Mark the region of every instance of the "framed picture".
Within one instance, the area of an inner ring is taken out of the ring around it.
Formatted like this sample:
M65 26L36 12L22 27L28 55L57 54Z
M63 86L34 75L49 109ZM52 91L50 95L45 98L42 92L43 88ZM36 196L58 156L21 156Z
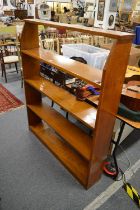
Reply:
M112 15L111 14L108 20L108 25L111 26L113 25L114 21L114 16Z
M117 12L117 0L110 0L110 4L109 9L110 12Z
M97 20L102 21L103 21L104 15L105 4L105 0L99 0L98 7L98 9Z

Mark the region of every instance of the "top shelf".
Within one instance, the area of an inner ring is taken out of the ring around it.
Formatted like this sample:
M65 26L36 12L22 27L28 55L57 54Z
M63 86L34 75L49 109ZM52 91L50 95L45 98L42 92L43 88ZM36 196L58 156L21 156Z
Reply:
M97 81L101 82L102 76L102 71L98 69L88 66L90 65L84 64L79 62L68 58L57 54L50 51L45 50L40 48L33 48L35 49L26 50L22 50L22 54L23 53L32 57L39 60L44 62L55 67L56 68L72 75L87 82L100 88L100 84L97 83Z
M68 24L55 22L42 20L36 19L26 19L25 21L26 23L30 23L38 25L45 25L50 27L59 28L64 28L68 30L78 31L81 32L90 34L95 35L103 36L115 39L125 39L132 40L134 38L134 34L130 33L120 32L119 31L107 30L97 28L81 26L81 25L72 24Z

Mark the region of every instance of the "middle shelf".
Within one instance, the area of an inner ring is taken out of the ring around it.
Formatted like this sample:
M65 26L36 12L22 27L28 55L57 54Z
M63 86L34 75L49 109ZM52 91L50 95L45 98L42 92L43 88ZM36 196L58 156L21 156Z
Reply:
M81 155L87 160L89 161L90 159L92 137L91 137L75 125L69 121L58 112L49 106L45 103L40 103L42 104L31 105L27 105L28 108L40 118L43 120L52 128L70 145Z
M89 104L83 101L78 101L74 95L65 90L61 87L56 86L56 85L40 76L39 76L32 79L26 79L24 83L29 85L38 91L46 95L46 96L57 104L80 121L89 128L94 129L95 125L97 110L96 108Z

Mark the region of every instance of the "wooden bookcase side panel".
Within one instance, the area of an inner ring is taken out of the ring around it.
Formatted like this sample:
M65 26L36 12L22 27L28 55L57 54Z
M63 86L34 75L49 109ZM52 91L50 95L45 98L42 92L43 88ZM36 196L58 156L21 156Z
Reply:
M31 57L23 53L22 54L22 61L23 71L23 75L25 80L28 79L32 79L30 78L36 77L40 75L40 65L39 61L34 58Z
M42 121L42 119L35 114L32 110L27 107L27 111L28 123L29 129L31 125L32 126L36 126L39 125Z
M101 89L102 89L99 101L98 108L97 118L95 126L95 136L97 132L98 129L98 134L96 135L100 135L99 139L95 138L93 142L94 144L93 143L94 148L98 147L99 141L102 145L102 143L108 147L109 147L107 139L107 137L110 142L112 134L112 131L114 124L115 117L117 113L121 95L126 69L129 57L129 53L131 48L132 43L125 40L117 40L112 48L111 52L104 68L104 72L103 76L102 85ZM103 149L106 154L108 150L108 148L107 147L105 151L105 148L101 148L101 153L98 148L97 155L98 158L102 153L104 158L104 155L102 149ZM107 128L110 127L110 131L108 134L107 129ZM105 139L103 142L102 134ZM97 153L93 149L94 154ZM105 124L103 126L103 120ZM109 120L107 123L107 119Z
M116 115L118 108L119 103L124 80L128 62L129 56L130 51L132 43L130 39L129 43L127 40L116 40L112 48L109 56L104 68L102 82L102 86L101 88L102 90L99 103L99 110L102 109L107 112L111 113L112 115Z
M40 104L42 101L42 97L41 92L38 91L31 86L27 83L25 81L25 89L26 103L27 105Z
M36 104L40 104L42 100L42 97L40 92L36 90L25 82L24 84L25 90L26 104L29 105ZM41 119L30 110L27 107L27 111L28 121L29 126L32 125L36 125L41 122Z
M31 24L27 22L25 22L22 33L20 42L21 48L21 50L26 50L30 49L37 48L39 47L39 43L38 30L38 25Z
M102 85L101 89L102 89L98 107L97 117L95 125L95 129L93 141L91 160L91 165L89 168L89 187L92 183L94 178L93 179L93 174L95 174L97 170L98 166L101 173L102 163L104 159L105 161L106 156L107 156L112 136L115 122L115 116L116 116L120 100L121 92L125 75L127 63L128 63L130 48L131 50L131 45L132 43L125 40L117 40L114 44L105 66L103 76ZM116 58L117 56L117 60L116 62ZM96 167L94 166L97 165Z

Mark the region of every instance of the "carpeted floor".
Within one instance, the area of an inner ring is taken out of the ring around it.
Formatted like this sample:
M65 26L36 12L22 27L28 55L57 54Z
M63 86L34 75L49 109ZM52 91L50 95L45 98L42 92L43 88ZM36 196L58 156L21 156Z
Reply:
M23 103L11 93L1 84L0 85L0 113L4 113L5 112L10 111L19 107L23 105Z
M2 198L1 205L1 210L81 210L91 202L113 182L110 178L103 175L101 180L95 185L87 191L81 186L47 149L46 149L28 129L26 111L24 107L15 111L4 114L0 116L0 197ZM132 164L140 157L139 149L140 143L137 138L138 134L133 133L127 140L129 146L133 140L133 147L128 147L131 151L127 151ZM131 154L136 154L135 157ZM123 157L125 162L126 163L125 157Z
M37 139L28 129L26 112L25 107L21 107L20 109L0 115L0 196L2 199L0 202L0 210L82 210L98 196L109 186L114 182L112 179L103 175L99 182L87 191L81 186L59 162ZM132 166L140 157L139 149L140 147L140 131L134 130L121 145L126 151ZM121 189L102 206L98 210L107 209L113 210L122 209L137 209L136 205L130 204L131 201ZM8 83L3 85L18 98L22 101L25 101L23 88L22 90L20 81L9 82L13 77L9 75ZM119 150L117 157L123 170L129 166L125 153ZM137 183L139 183L139 173L136 177L134 185L137 189Z
M28 131L27 122L27 118L25 108L12 112L7 113L1 116L0 125L0 197L2 198L1 205L2 210L67 210L78 210L82 209L91 201L105 189L113 181L106 177L102 178L101 182L87 191L83 188L55 158L36 138L33 134Z
M124 190L125 189L120 188L118 192L111 197L109 199L105 204L98 209L99 210L112 210L110 209L117 210L121 209L126 210L137 210L139 209L137 205L135 203L128 195ZM130 182L133 187L140 193L140 181L139 183L140 177L140 170L135 174L134 174Z

